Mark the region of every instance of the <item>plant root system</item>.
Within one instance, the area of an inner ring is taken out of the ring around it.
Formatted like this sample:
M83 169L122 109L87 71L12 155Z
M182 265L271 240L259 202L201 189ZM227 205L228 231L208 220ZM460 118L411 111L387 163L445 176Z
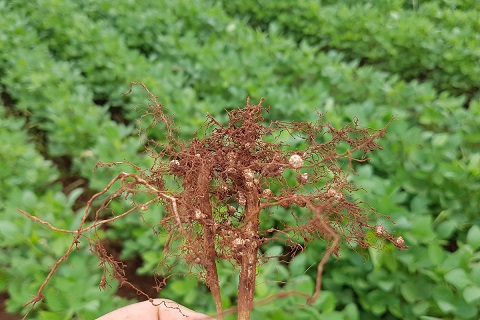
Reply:
M139 125L141 135L145 137L145 151L153 160L152 168L142 169L132 164L140 173L132 174L121 172L102 190L89 200L78 230L58 229L44 221L23 211L26 216L59 232L71 233L74 239L63 255L52 268L45 281L29 304L34 304L43 298L42 291L60 265L79 244L82 236L87 238L92 251L98 256L105 272L100 285L105 287L107 276L114 276L123 285L131 285L125 277L122 263L115 260L103 247L97 233L98 228L132 213L148 210L149 206L161 204L166 210L158 225L169 237L160 262L165 272L171 270L167 257L182 259L195 270L201 270L198 275L208 286L215 300L218 320L223 318L217 260L227 260L239 269L238 307L238 319L249 319L254 303L255 283L258 265L267 261L268 257L260 257L260 247L271 241L279 242L294 252L302 249L313 240L322 239L327 242L327 249L318 263L315 290L306 302L311 303L320 295L323 269L331 254L337 255L341 241L364 249L379 244L379 239L390 242L399 249L407 248L402 238L392 236L384 227L371 222L378 214L372 208L356 199L352 193L359 189L347 179L355 162L365 162L370 151L381 148L376 141L386 133L386 128L375 130L360 127L356 120L337 130L319 116L315 123L287 121L265 123L264 114L270 110L262 106L263 99L253 105L248 97L245 108L228 111L228 123L222 124L209 115L197 134L190 141L180 141L172 117L168 115L165 108L143 84L131 83L143 87L149 95L149 103L143 107ZM130 198L133 204L127 211L103 218L102 212L108 209L111 202L121 198ZM278 211L294 217L295 224L278 224L265 230L260 226ZM165 141L150 140L147 135L151 129L160 130L165 134ZM140 193L149 195L149 201L138 201ZM161 289L168 276L161 281L157 281L156 288ZM374 242L367 235L368 229L376 238ZM112 165L116 163L100 163L99 166Z

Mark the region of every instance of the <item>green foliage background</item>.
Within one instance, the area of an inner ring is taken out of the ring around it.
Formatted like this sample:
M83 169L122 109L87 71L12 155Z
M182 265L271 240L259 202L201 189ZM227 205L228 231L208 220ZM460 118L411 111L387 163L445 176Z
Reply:
M358 175L351 177L367 191L358 194L380 212L391 216L397 224L380 221L403 237L411 249L399 252L389 245L382 251L371 250L362 255L343 247L340 259L330 261L325 271L324 290L319 301L308 308L301 299L290 297L255 308L253 319L451 319L478 319L480 302L480 4L476 0L403 1L255 0L241 1L188 0L172 1L148 0L83 0L0 1L0 104L0 289L8 312L21 313L57 258L61 256L71 238L33 223L16 211L19 207L59 227L69 229L77 227L88 193L100 190L116 173L132 169L120 166L92 172L97 161L130 161L147 168L150 162L140 151L141 145L135 127L135 106L146 101L141 91L122 99L130 81L143 81L174 115L183 137L188 138L203 121L207 112L224 121L224 109L242 106L248 94L254 102L264 97L272 108L268 119L308 121L316 119L315 109L326 113L325 119L340 127L356 116L362 125L378 129L395 117L382 144L384 151L375 153L369 163L356 167ZM31 319L91 319L130 302L115 295L117 283L104 293L96 288L101 276L97 261L84 244L61 268L45 292L46 299L31 315ZM324 244L317 243L295 257L290 266L273 259L259 269L257 293L258 299L293 287L311 294L314 286L314 266L324 253ZM165 238L155 238L137 215L116 223L105 235L123 244L122 258L140 257L143 264L136 273L149 275L157 264ZM213 312L214 304L205 287L189 278L173 278L161 294L202 312ZM230 265L224 263L221 275L225 308L235 304L237 279ZM283 248L272 246L267 251L277 255Z

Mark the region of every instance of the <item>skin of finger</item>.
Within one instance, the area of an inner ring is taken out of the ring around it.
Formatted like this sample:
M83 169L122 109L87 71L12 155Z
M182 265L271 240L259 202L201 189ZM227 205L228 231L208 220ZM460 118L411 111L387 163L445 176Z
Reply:
M193 320L206 320L215 319L193 311L170 300L164 299L156 299L152 302L148 301L137 303L118 309L99 318L96 320L135 320L139 319L150 320L186 320L184 319Z
M203 314L198 313L178 304L174 301L163 299L163 303L160 304L159 309L159 319L164 320L186 320L184 319L193 320L214 320L214 318L209 317Z

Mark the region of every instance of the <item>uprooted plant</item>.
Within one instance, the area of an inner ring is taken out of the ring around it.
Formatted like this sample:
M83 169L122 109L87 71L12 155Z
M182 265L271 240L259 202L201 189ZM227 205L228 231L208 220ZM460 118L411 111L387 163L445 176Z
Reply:
M395 237L382 226L372 222L372 216L378 215L374 210L354 197L353 192L358 189L348 178L354 162L366 162L368 152L381 148L375 141L386 133L386 128L375 130L359 127L356 120L337 130L319 116L315 123L275 121L265 124L263 114L269 109L262 107L262 100L253 106L248 98L246 107L228 112L228 124L222 124L208 114L204 125L190 141L184 142L179 139L172 120L161 103L143 84L139 84L148 92L150 102L145 106L141 120L152 119L152 123L140 132L144 135L152 128L165 131L165 142L159 142L147 137L145 145L146 152L154 160L151 168L143 170L132 164L141 173L135 174L121 172L107 186L88 201L80 226L75 231L59 229L40 219L23 212L32 219L45 224L54 230L73 234L73 240L63 256L56 263L35 297L30 303L34 304L43 298L42 291L58 267L86 235L93 252L98 255L105 272L100 285L105 287L107 274L115 276L121 283L131 285L125 277L122 263L115 261L103 246L95 230L129 214L147 210L156 203L166 208L159 224L169 237L164 249L162 265L170 270L164 258L171 254L202 271L197 274L208 286L215 301L218 320L223 318L217 262L221 258L235 265L239 271L238 302L238 319L249 319L253 305L257 266L269 259L260 253L261 246L271 241L280 242L294 253L304 248L312 240L321 239L327 241L327 249L318 263L315 290L307 302L312 303L320 294L323 268L332 253L336 254L342 241L365 249L375 244L366 236L369 229L379 238L389 241L399 249L408 248L401 237ZM267 229L261 229L261 222L269 219L280 208L296 220L295 225L278 223ZM113 200L128 197L133 203L130 209L106 218L102 214ZM150 196L148 200L136 201L141 194ZM164 279L156 282L158 290L165 283ZM284 141L296 141L296 149Z

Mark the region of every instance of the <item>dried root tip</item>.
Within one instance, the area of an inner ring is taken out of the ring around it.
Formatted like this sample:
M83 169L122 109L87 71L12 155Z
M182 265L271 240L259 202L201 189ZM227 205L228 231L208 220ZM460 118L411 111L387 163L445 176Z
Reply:
M267 189L269 188L265 189L262 192L262 196L266 198L269 198L272 194L272 193L271 189Z
M297 181L301 184L306 184L308 181L308 173L302 173L304 174L299 174L297 177Z
M246 205L246 200L245 196L242 192L238 192L238 201L239 205L244 206Z
M253 170L246 168L248 169L243 170L243 175L246 181L251 181L249 182L253 181L254 177L254 172Z
M194 219L197 220L201 220L206 218L206 215L201 212L201 210L197 209L195 209L194 215Z
M220 191L224 192L228 192L228 187L226 185L222 185L220 186L219 187Z
M226 169L226 172L227 174L232 176L236 174L236 169L232 167L230 167Z
M386 233L386 229L382 226L375 226L375 233L377 236L381 236L385 234Z
M249 188L253 188L254 184L254 171L250 169L246 168L248 169L243 170L243 175L245 179L245 185Z
M326 194L328 198L329 197L332 197L337 193L335 189L331 188L329 188Z
M403 237L400 236L398 237L394 240L394 244L397 248L401 250L401 249L405 249L409 247L405 246L405 242L403 238Z
M294 202L294 201L290 199L286 199L285 201L282 201L278 204L284 208L287 208L291 206Z
M301 168L303 164L303 160L301 156L297 154L295 154L290 157L289 162L292 167L296 169Z
M184 173L184 171L179 161L177 160L172 160L169 165L171 173L175 175L183 175Z
M228 152L227 157L227 158L230 162L234 162L236 160L237 156L238 155L234 152Z
M344 199L344 195L342 193L338 193L333 197L338 201L340 201Z
M328 198L329 197L333 197L335 200L340 201L344 199L344 195L342 193L338 192L334 189L333 188L329 188L326 194Z
M246 240L244 239L239 238L235 238L233 241L233 246L236 247L243 245L244 245Z
M295 201L294 199L295 204L296 204L301 207L305 207L307 203L305 199L303 197L295 196Z
M236 208L234 206L228 205L227 206L227 210L229 214L234 214L236 212Z

